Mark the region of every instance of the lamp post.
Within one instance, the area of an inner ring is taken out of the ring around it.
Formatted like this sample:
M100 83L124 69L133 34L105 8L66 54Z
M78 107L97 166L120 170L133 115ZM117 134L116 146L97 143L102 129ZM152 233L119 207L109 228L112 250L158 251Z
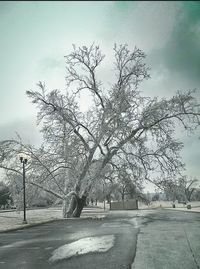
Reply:
M105 212L105 187L104 189L105 185L104 187L104 181L103 184L103 200L104 210Z
M26 202L25 187L25 164L27 164L27 157L26 157L22 155L20 155L20 160L23 166L23 197L24 211L24 215L23 224L27 224L26 215Z

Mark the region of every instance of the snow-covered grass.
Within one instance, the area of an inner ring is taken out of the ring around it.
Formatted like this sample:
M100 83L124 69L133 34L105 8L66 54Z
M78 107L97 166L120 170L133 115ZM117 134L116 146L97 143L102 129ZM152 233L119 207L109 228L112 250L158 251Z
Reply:
M139 209L153 208L157 208L161 207L166 208L172 208L173 201L152 201L150 205L147 206L146 204L139 202ZM195 207L200 207L200 201L193 201L195 202L191 201L193 202L189 202L186 204L191 204L192 208ZM175 204L176 208L184 208L182 209L186 208L186 205L182 203L178 203L176 200Z
M31 225L44 222L53 220L58 219L62 219L62 212L60 208L50 208L46 209L41 209L27 210L26 213L26 217L28 224L23 224L23 211L17 212L18 211L5 212L1 211L0 214L0 231L6 231L6 230L18 228L26 226L30 224Z
M37 224L46 222L58 219L63 219L62 214L62 209L59 207L55 208L51 208L35 209L27 210L26 213L26 217L28 224L23 224L23 211L19 212L15 211L5 212L2 210L0 213L0 231L4 231L17 228L25 227L25 226ZM81 215L81 218L100 218L100 219L105 217L105 213L103 209L97 209L95 208L89 212L88 211L84 209Z
M66 244L53 251L52 256L49 260L51 262L58 261L56 260L66 259L76 255L80 255L85 254L92 252L104 252L108 251L111 247L113 247L115 239L114 235L103 235L105 236L91 237L83 238L76 241L72 243Z

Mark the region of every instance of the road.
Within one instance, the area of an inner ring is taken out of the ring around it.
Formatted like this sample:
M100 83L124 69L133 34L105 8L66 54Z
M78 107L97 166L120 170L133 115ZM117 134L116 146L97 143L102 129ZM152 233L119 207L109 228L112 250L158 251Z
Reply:
M7 269L13 268L22 269L52 268L83 269L113 269L134 268L138 269L153 268L165 268L176 269L180 268L195 269L199 269L198 265L199 261L198 252L200 248L199 233L200 214L196 213L190 213L178 212L167 210L140 210L136 211L111 211L105 219L78 219L60 220L38 226L0 234L0 269ZM187 237L187 241L189 245L185 244L186 249L182 247L178 252L180 255L176 256L176 267L167 267L168 260L164 258L170 244L182 244L182 239L178 233L180 227L187 223L194 228ZM172 232L173 228L178 225L175 231L177 236L176 238L168 236L169 238L166 245L166 240L162 236L165 231L168 235L168 228ZM160 242L164 250L157 259L153 259L153 254L149 255L149 250L153 249L156 256L160 250ZM182 266L181 262L184 259L183 254L187 260L187 267ZM190 241L191 237L196 243L192 245ZM163 259L159 259L162 254ZM177 258L182 260L177 262ZM150 261L149 266L146 264ZM177 264L181 264L178 268Z

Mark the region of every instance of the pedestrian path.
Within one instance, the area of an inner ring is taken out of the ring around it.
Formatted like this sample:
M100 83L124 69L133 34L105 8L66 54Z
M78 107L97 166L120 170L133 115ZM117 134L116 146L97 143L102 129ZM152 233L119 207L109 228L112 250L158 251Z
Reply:
M200 235L199 231L200 227L200 214L186 213L183 211L176 212L172 210L157 210L153 215L147 216L145 224L140 227L137 243L137 249L135 258L131 268L134 269L195 269L200 269Z
M194 202L187 203L191 205L191 209L187 209L187 205L186 205L182 203L175 203L175 208L173 208L173 202L171 201L154 201L147 205L139 202L139 209L156 209L161 208L173 210L177 210L189 212L200 212L200 201Z
M169 207L171 208L164 208L167 209L174 210L183 211L190 212L194 212L198 213L199 212L200 214L200 207L193 207L190 209L185 208L187 207L179 207L173 208Z

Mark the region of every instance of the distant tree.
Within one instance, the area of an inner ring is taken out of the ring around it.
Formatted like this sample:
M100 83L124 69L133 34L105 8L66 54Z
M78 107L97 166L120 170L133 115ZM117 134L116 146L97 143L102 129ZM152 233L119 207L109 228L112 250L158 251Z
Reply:
M175 182L165 183L164 189L168 199L170 199L174 201L176 200L184 202L190 202L191 200L192 195L195 191L197 188L197 186L196 186L199 181L196 178L190 179L186 176L181 176L183 177L178 178Z
M138 194L142 191L141 182L137 177L134 177L133 171L126 165L124 164L119 167L119 168L116 175L116 183L117 189L121 196L121 199L124 200L125 198L125 197L130 199L137 198Z
M2 207L3 205L4 208L12 202L11 194L9 188L4 182L0 182L0 207Z
M200 188L196 188L192 195L192 200L196 201L200 201Z
M164 98L160 100L158 98L144 97L139 90L140 83L149 78L149 69L144 62L146 54L136 47L130 51L126 45L114 46L114 65L115 81L104 87L97 74L99 66L103 63L104 56L98 46L93 45L89 47L79 47L73 46L73 51L65 57L66 61L66 87L65 91L57 90L48 91L44 83L38 82L39 91L27 91L27 95L38 108L38 122L42 127L44 142L40 149L36 149L29 145L25 145L20 141L3 141L0 145L0 167L8 170L12 173L20 173L21 169L16 161L16 153L21 150L30 156L31 160L27 166L27 181L31 184L48 192L63 200L63 217L79 217L81 213L86 200L94 186L104 179L107 173L115 172L115 168L126 162L141 182L148 180L158 185L166 181L172 181L183 168L179 154L184 144L174 138L175 126L178 122L189 131L193 131L199 126L200 120L199 104L195 98L195 91L190 90L184 93L179 92L170 99ZM85 91L89 93L93 103L87 111L81 111L79 106L81 94ZM159 175L156 179L154 174Z
M139 192L141 193L138 193L137 197L139 201L142 201L140 202L147 204L145 205L150 205L151 199L149 192L147 194L143 193Z
M181 199L180 196L180 188L179 190L177 181L173 180L175 181L163 182L162 186L165 194L168 201L172 200L174 202Z
M186 202L190 202L191 200L192 195L195 190L196 190L196 186L194 185L199 182L198 179L194 178L195 179L190 179L186 176L184 176L179 179L179 186L178 184L179 191L183 194L183 198L184 197Z
M152 201L158 201L159 199L159 194L157 193L158 194L154 194L152 198Z

